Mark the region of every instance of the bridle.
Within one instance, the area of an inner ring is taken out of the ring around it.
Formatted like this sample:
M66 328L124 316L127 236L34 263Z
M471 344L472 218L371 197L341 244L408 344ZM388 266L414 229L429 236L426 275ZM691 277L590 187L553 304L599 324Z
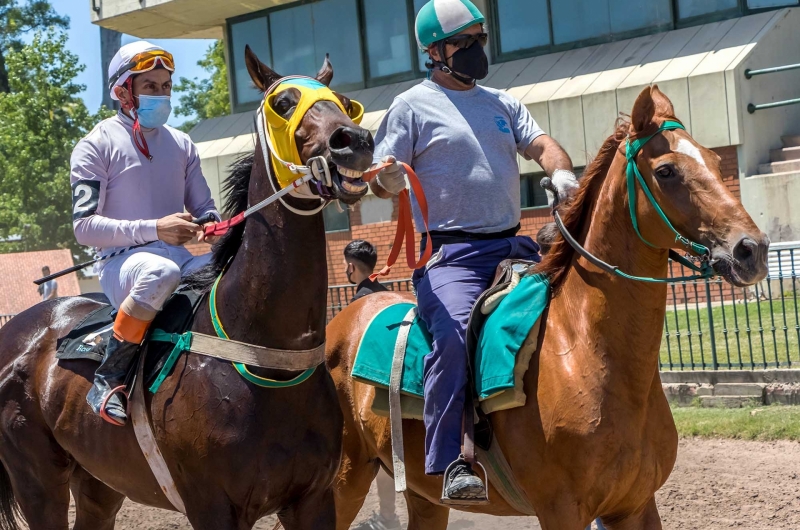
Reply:
M636 157L648 141L663 131L679 129L686 130L680 122L668 120L662 123L656 132L648 136L634 139L629 138L626 142L626 183L631 221L637 236L647 245L652 248L659 248L645 239L640 231L636 213L636 183L641 187L646 197L664 223L675 234L675 240L697 255L688 254L685 258L670 248L669 255L672 260L697 273L689 276L662 278L642 277L629 274L593 255L575 240L565 226L558 211L559 201L558 190L549 177L543 178L540 185L553 193L554 201L552 209L556 224L565 240L577 253L594 265L608 273L632 280L651 283L671 283L710 278L716 275L712 267L711 253L708 247L693 241L678 232L656 200L646 183L636 163Z

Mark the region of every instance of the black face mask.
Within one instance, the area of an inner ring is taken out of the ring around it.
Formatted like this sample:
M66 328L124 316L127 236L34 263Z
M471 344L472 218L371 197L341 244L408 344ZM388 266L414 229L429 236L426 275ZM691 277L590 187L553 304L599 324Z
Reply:
M457 50L450 58L452 63L451 68L443 65L442 70L464 84L471 84L476 80L484 79L488 74L488 59L483 47L479 43L475 42L469 48ZM440 54L443 55L444 49L444 45L440 49Z

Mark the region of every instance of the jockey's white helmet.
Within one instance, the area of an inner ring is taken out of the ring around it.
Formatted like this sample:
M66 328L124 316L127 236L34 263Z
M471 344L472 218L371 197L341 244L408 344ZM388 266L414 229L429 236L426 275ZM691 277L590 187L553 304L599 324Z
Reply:
M114 90L115 87L124 85L131 75L151 70L159 64L171 72L175 70L173 56L161 47L146 41L142 40L133 42L121 47L112 59L108 67L109 91L112 99L119 100Z

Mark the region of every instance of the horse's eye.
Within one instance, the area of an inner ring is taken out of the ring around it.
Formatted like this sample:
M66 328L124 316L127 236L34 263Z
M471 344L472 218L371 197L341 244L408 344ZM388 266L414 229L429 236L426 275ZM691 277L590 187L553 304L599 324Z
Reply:
M674 177L675 173L673 167L670 165L664 165L657 168L655 172L658 177L662 179L668 179Z
M284 98L278 98L275 102L273 107L276 112L280 115L286 118L292 113L296 105L290 98Z

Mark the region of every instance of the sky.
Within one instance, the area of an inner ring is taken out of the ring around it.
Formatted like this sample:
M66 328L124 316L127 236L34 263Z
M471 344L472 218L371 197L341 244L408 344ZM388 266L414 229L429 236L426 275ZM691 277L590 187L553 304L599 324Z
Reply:
M91 2L87 0L49 0L58 14L70 16L70 28L68 32L70 50L78 56L87 69L77 77L77 82L87 87L82 96L89 110L93 112L99 108L102 100L102 68L108 67L100 64L100 34L99 27L91 23ZM205 78L208 74L197 64L213 40L201 39L153 39L149 41L163 47L173 54L176 64L176 77ZM187 118L183 116L176 119L174 112L168 123L174 126L183 123ZM138 39L133 36L123 35L122 44L124 45ZM179 94L173 92L172 99L173 110L177 105Z

